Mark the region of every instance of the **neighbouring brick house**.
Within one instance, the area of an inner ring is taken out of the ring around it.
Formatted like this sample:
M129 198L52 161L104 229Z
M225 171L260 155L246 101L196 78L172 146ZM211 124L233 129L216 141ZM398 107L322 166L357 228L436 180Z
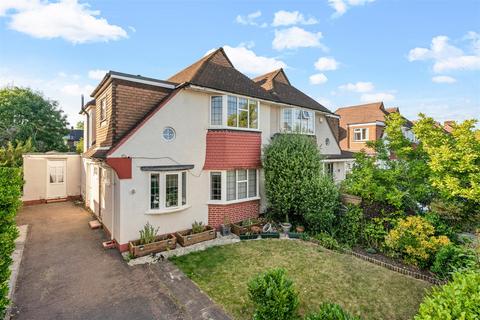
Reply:
M395 107L385 108L383 102L378 102L366 104L343 107L336 110L335 113L340 116L339 125L339 140L341 149L346 151L357 152L363 150L370 154L374 151L366 146L366 142L378 140L384 136L385 122L387 116L392 113L400 113L399 108ZM402 129L405 136L413 142L417 141L412 131L413 123L406 118L406 125Z
M352 153L340 151L339 143L338 116L291 85L282 69L251 79L235 69L223 49L218 49L165 81L110 71L92 93L93 99L83 107L81 113L85 115L85 145L83 159L82 194L88 207L94 212L122 251L126 250L128 241L139 237L138 231L148 222L160 228L160 233L169 233L189 228L195 220L217 227L226 220L233 222L256 216L266 207L261 162L262 149L276 134L296 131L315 137L320 151L325 157L325 167L338 180L342 180L353 160Z

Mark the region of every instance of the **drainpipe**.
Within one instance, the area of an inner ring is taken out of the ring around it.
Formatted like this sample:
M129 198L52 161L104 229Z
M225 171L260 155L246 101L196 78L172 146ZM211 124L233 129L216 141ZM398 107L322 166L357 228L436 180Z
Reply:
M111 236L111 240L114 240L114 232L115 224L114 226L115 221L114 217L115 213L115 185L114 174L113 169L110 169L110 177L111 195L112 201L111 205L112 215Z

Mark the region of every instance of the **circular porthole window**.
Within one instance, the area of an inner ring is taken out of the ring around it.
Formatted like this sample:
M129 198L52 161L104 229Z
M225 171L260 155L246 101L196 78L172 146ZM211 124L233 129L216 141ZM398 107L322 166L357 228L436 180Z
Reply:
M174 140L176 135L175 130L171 127L165 127L163 131L163 137L165 141L172 141Z
M330 143L330 140L331 139L327 138L325 140L325 144L327 147Z

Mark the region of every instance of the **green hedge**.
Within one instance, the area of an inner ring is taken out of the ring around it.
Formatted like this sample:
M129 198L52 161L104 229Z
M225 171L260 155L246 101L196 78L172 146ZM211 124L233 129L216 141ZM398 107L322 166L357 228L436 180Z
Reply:
M11 255L15 247L14 242L18 235L18 231L16 226L15 219L16 214L21 204L20 198L23 182L20 168L14 168L0 167L0 255L0 316L2 317L9 303L8 297L8 283L10 275L10 266L12 262Z

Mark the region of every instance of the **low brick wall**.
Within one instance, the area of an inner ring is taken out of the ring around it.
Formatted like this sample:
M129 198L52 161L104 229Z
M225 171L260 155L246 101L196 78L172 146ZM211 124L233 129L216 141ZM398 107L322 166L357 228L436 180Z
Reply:
M225 216L229 218L228 219L229 223L234 223L250 218L255 218L259 216L260 204L260 200L252 200L243 202L224 205L210 204L208 206L208 223L209 225L218 229L220 225L224 223Z

